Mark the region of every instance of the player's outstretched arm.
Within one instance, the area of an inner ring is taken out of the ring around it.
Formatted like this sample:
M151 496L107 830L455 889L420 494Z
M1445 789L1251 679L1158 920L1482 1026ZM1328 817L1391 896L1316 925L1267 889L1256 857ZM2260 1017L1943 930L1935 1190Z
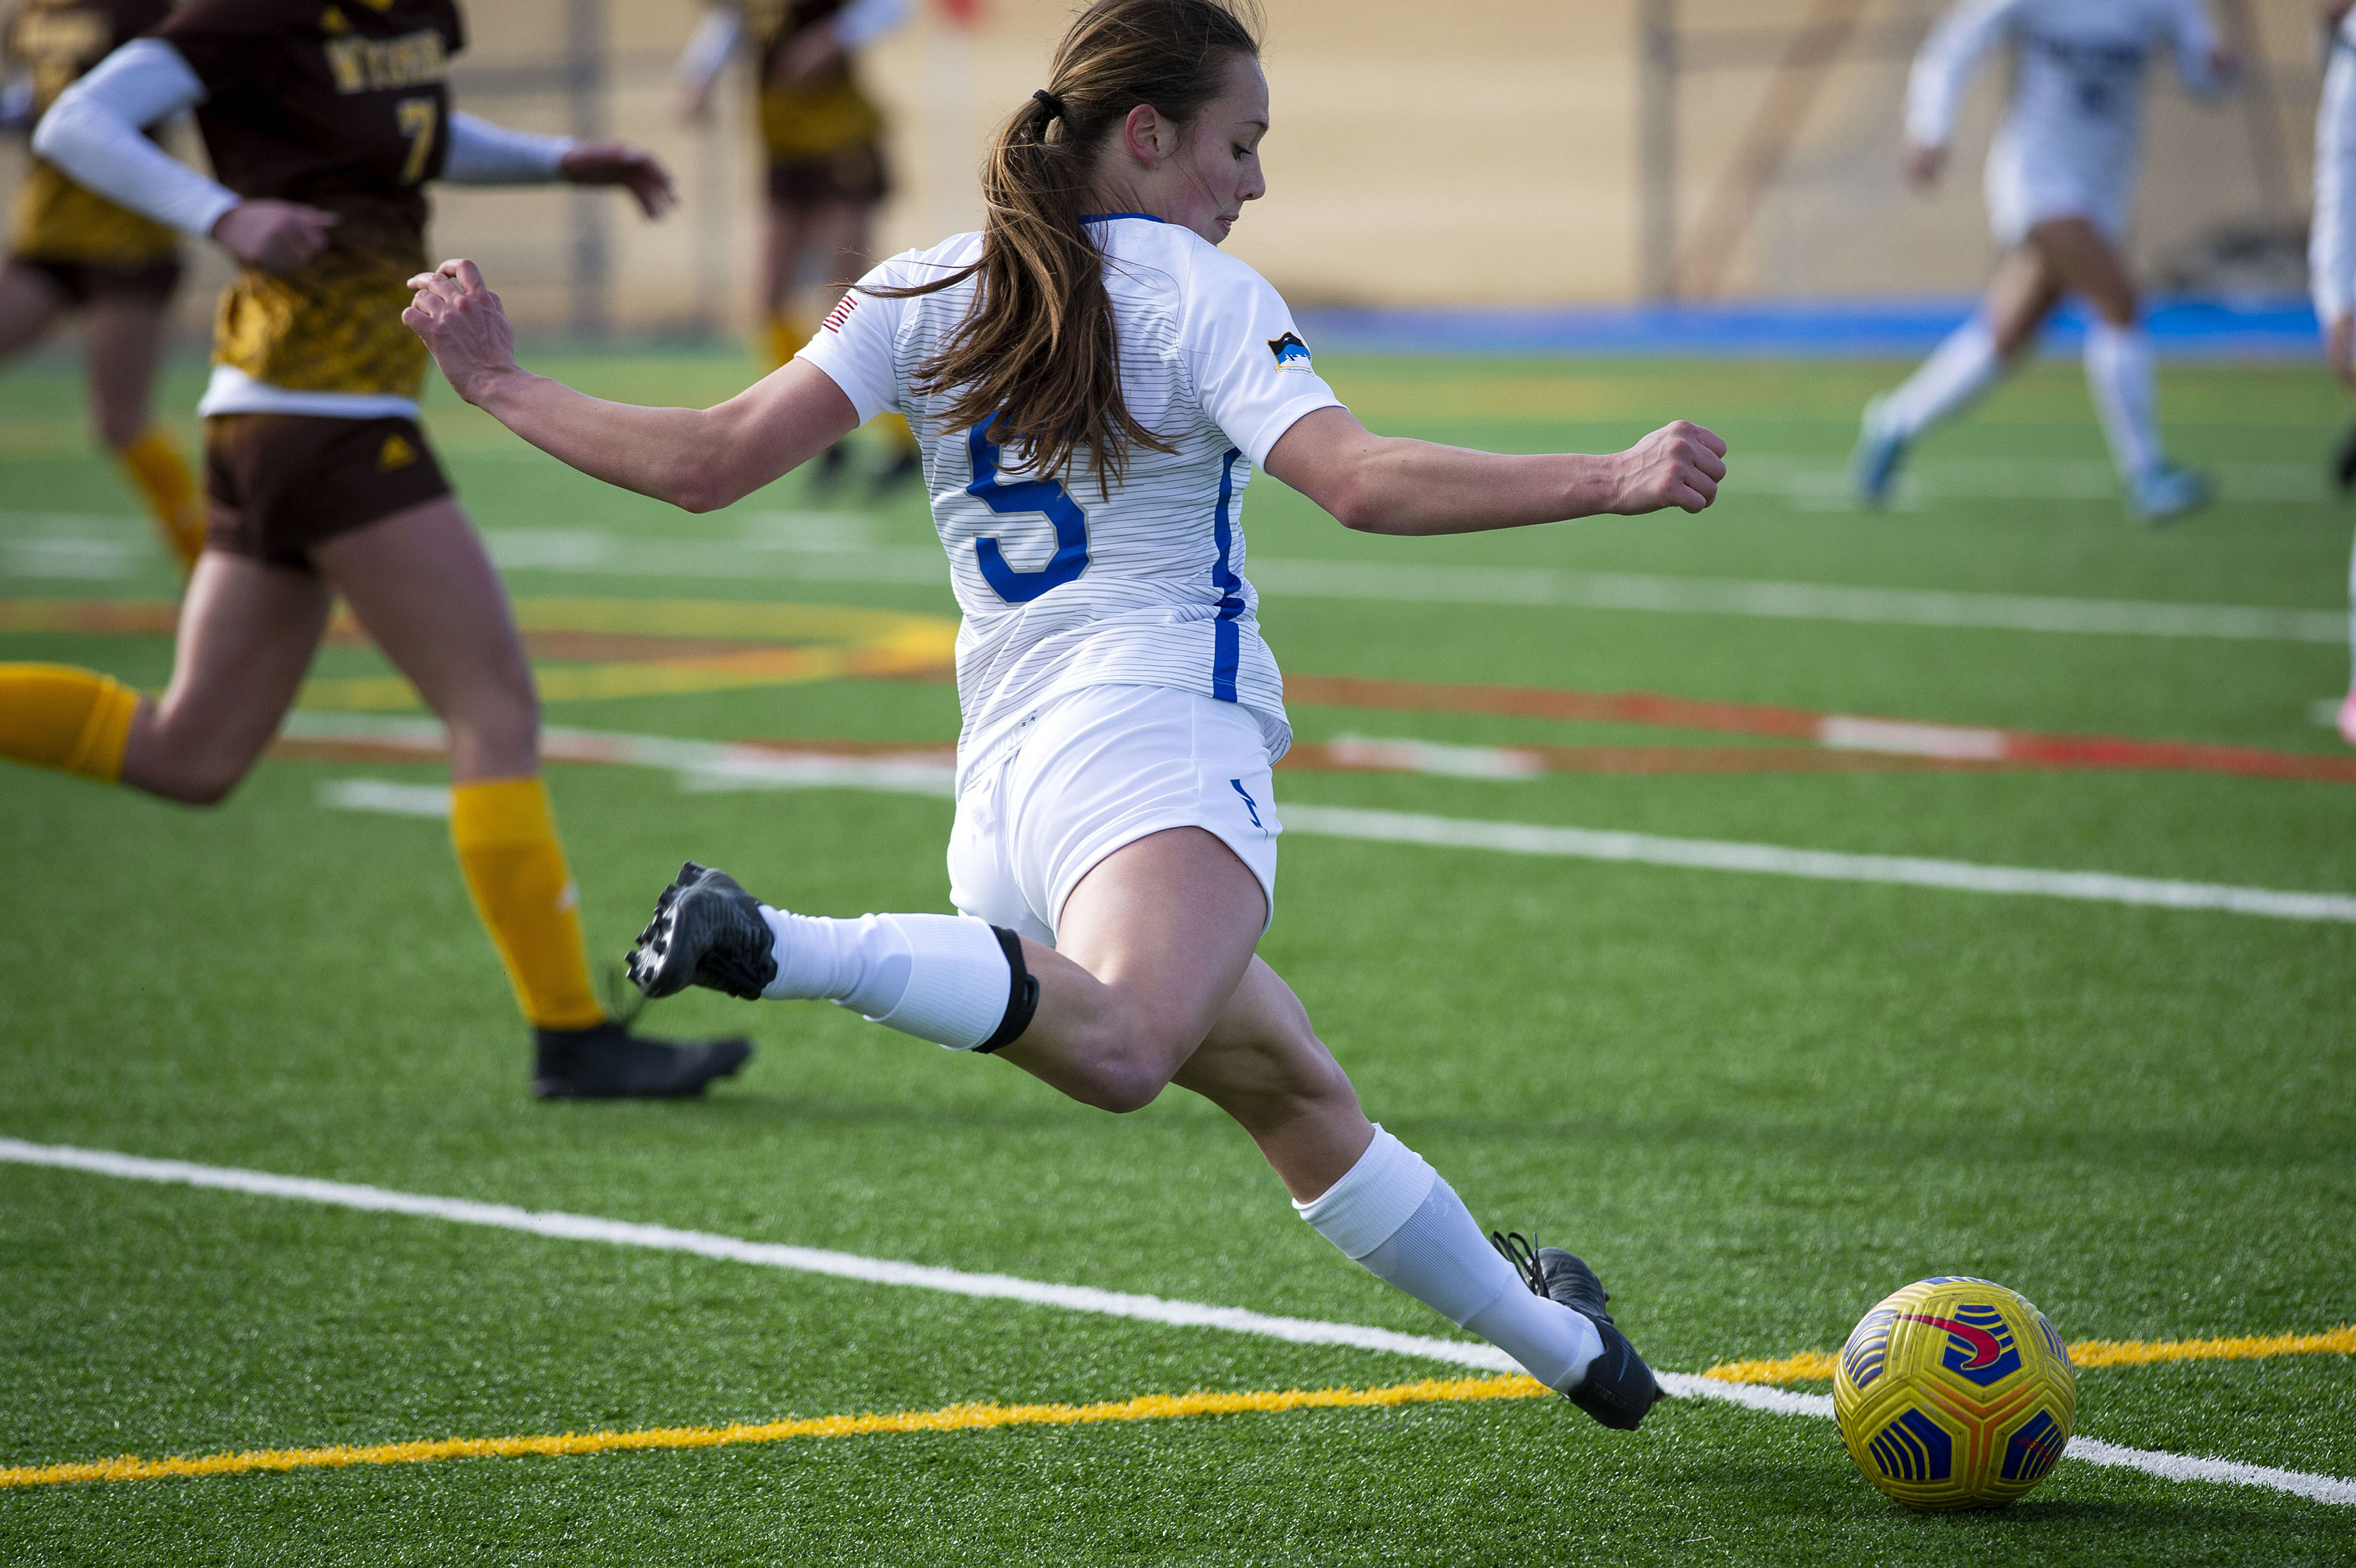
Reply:
M1304 415L1275 443L1265 466L1269 473L1315 501L1346 526L1362 532L1412 535L1459 533L1537 524L1605 513L1633 515L1675 507L1696 513L1711 504L1725 473L1725 442L1703 427L1681 420L1657 430L1623 452L1607 455L1501 455L1375 435L1344 407L1333 406Z
M797 359L736 397L710 409L655 408L605 402L524 371L515 362L512 330L499 300L471 261L456 260L409 280L416 295L402 318L425 343L455 391L533 445L594 478L699 512L728 505L789 471L851 432L860 424L855 407L830 375Z

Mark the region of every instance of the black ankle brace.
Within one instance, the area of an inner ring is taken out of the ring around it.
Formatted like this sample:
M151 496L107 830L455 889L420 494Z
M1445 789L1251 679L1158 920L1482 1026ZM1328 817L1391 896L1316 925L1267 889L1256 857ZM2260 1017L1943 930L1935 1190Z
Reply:
M1005 1015L991 1036L973 1049L980 1054L991 1054L1019 1038L1027 1028L1037 1008L1040 986L1024 963L1020 936L1007 929L991 927L1010 965L1010 993Z

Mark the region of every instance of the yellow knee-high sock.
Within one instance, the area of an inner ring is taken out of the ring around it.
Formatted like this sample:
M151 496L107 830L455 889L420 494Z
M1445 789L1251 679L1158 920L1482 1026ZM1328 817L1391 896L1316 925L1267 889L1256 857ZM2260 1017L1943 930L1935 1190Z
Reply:
M0 757L112 783L119 781L125 741L140 699L137 693L103 674L65 666L28 663L0 664Z
M119 459L142 495L166 542L185 573L192 571L204 543L206 526L204 504L189 469L166 436L152 427L119 453Z
M884 437L891 447L895 457L912 456L918 451L918 444L905 416L896 413L886 413L876 417L873 425Z
M792 359L798 350L815 334L815 328L807 317L791 311L780 311L770 314L766 329L766 342L772 369L783 366Z
M503 961L522 1009L535 1028L581 1029L602 1022L605 1014L594 996L577 909L577 893L569 874L544 787L537 777L459 782L453 790L452 839L474 903Z

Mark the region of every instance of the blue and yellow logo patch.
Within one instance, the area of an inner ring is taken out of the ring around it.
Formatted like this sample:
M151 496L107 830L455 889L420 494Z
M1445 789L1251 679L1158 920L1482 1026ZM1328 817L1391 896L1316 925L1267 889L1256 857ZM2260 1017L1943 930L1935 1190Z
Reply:
M1312 369L1311 351L1303 340L1294 332L1289 330L1280 337L1268 341L1279 371L1288 371L1311 372Z

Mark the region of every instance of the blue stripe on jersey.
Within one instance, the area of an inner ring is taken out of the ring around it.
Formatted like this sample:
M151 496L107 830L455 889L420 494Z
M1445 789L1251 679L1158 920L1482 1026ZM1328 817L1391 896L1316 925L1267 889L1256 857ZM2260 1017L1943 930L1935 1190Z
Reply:
M1232 533L1230 516L1233 496L1233 467L1241 452L1232 447L1224 454L1215 520L1215 534L1218 555L1214 570L1214 585L1221 593L1215 626L1215 656L1211 693L1215 700L1230 703L1237 702L1237 679L1240 657L1239 631L1237 621L1247 607L1237 592L1243 583L1231 568Z
M1168 221L1151 214L1137 212L1109 212L1095 214L1083 214L1079 220L1084 223L1094 223L1123 219L1136 219L1159 223Z

